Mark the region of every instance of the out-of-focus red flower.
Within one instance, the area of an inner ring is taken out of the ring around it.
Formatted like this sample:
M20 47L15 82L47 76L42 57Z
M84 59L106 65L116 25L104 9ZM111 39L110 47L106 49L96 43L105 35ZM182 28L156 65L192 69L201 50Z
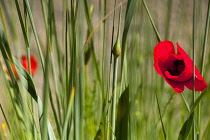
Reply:
M30 57L31 68L32 76L34 75L37 69L37 61L35 57L33 56ZM29 70L27 58L26 56L22 56L21 58L21 62L23 66L26 70L28 73Z
M31 66L31 70L32 76L34 75L37 69L38 65L36 58L33 56L31 56L30 59ZM23 67L24 67L27 72L29 72L29 70L27 58L26 56L22 56L21 59L21 63ZM11 66L14 74L17 80L18 78L19 80L19 76L15 67L13 63L11 63ZM6 70L7 74L10 76L9 72Z
M157 44L157 45L154 50L154 66L158 74L160 74L165 80L175 91L176 93L180 93L184 91L184 87L185 85L188 89L193 90L193 62L183 49L180 47L178 43L177 44L177 50L176 54L175 51L173 43L169 41L162 41ZM198 91L203 91L207 86L207 85L204 79L201 75L199 71L195 65L195 90Z

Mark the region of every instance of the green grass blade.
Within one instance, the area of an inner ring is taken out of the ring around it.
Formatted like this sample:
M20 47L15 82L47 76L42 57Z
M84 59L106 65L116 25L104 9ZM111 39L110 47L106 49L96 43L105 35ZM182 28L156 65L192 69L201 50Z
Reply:
M158 96L156 91L155 93L156 99L157 102L159 115L162 127L164 138L166 140L167 136L166 135L165 127L164 126L162 117L160 107Z
M70 119L72 109L75 93L75 87L72 87L71 94L70 92L70 97L67 108L67 112L64 120L64 123L62 131L61 140L65 140L65 138L67 135L68 124Z
M182 98L188 111L190 112L190 108L185 96L182 92L181 94Z
M196 49L195 51L196 39L196 26L197 20L196 22L197 18L196 15L197 10L196 5L196 0L194 0L193 3L193 25L192 29L193 33L192 38L192 58L193 62L192 67L192 75L193 79L192 86L193 87L192 92L193 95L191 96L193 96L192 101L194 105L196 99L195 84L195 62L196 58L195 53ZM195 125L196 125L197 121L193 121L192 136L192 140L196 140L196 136L197 137ZM193 115L194 113L195 112L195 114L199 113L197 112L193 111Z
M210 23L210 0L209 0L208 5L207 15L206 20L205 32L203 44L202 54L202 58L201 63L202 63L201 70L202 77L204 73L204 62L205 58L206 54L205 56L206 52L206 47L208 36L209 24L210 26L209 21Z
M23 18L22 20L22 15L20 9L19 4L17 0L15 0L15 3L18 14L19 19L21 26L22 31L24 38L26 46L26 49L29 49L30 44L29 46L29 40L28 40L26 28L25 29Z
M21 82L26 89L34 100L35 100L37 103L38 99L35 87L31 77L27 71L26 71L22 65L17 59L13 57L14 63L17 69L16 69L20 78L21 80L22 78Z
M11 129L7 118L1 104L0 103L0 108L2 113L7 125L10 132L11 134Z
M26 4L27 9L29 17L29 18L33 32L35 37L35 42L36 40L38 50L40 57L41 62L43 71L43 73L45 68L44 64L44 60L43 55L40 44L38 36L36 30L34 22L32 15L31 9L29 4L28 0L24 0L24 1Z
M162 41L161 40L160 36L156 27L153 20L149 11L146 3L145 0L143 0L143 3L148 15L151 22L154 30L156 34L158 42Z
M189 114L191 115L194 111L195 109L199 104L201 100L201 98L202 100L204 96L205 98L204 94L205 96L207 92L208 94L208 90L206 91L201 93L199 97L196 99L194 103L191 107L191 109Z
M126 11L125 21L124 26L122 38L122 49L121 62L122 60L121 71L122 71L124 63L124 61L126 50L126 42L129 29L130 25L131 25L131 21L134 14L134 12L136 5L137 0L128 0ZM122 72L121 75L122 77Z

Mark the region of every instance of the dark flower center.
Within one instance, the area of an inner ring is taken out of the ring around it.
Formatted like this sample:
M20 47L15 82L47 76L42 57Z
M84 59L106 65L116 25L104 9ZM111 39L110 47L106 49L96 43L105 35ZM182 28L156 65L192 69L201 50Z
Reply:
M173 76L177 76L181 74L182 72L182 70L183 72L185 68L185 64L183 60L175 60L174 63L174 67L171 69L166 70Z

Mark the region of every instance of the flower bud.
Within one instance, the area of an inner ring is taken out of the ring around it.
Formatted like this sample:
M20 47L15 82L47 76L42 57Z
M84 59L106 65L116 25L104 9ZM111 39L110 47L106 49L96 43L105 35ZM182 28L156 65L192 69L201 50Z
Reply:
M112 53L116 59L120 54L121 52L120 42L119 39L118 39L115 44L112 50Z

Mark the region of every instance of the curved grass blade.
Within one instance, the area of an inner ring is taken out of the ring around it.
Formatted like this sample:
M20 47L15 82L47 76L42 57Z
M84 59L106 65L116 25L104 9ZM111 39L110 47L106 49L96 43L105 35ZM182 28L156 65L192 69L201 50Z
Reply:
M38 99L35 87L30 75L28 73L24 68L20 62L14 57L13 56L14 63L17 69L16 69L18 73L20 78L23 85L35 101L37 102L38 101L37 97Z

